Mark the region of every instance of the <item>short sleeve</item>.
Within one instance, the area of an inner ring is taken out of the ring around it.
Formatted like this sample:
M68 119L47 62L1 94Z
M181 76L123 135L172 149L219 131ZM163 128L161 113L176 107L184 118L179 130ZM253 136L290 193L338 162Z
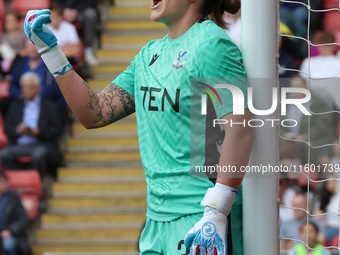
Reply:
M120 87L126 91L133 96L135 95L134 89L135 81L135 61L136 60L132 61L125 71L120 74L119 75L119 76L111 82L114 83L114 84Z
M212 85L219 84L233 85L235 87L235 91L242 92L244 108L248 108L247 101L247 96L248 84L240 50L232 41L232 40L226 37L227 38L213 38L209 40L205 46L206 50L202 52L200 61L201 65L201 74L204 79L211 80ZM233 110L233 103L235 95L227 88L220 88L215 90L218 95L218 103L215 104L215 109L217 117L220 118L232 112ZM236 97L240 98L239 95Z

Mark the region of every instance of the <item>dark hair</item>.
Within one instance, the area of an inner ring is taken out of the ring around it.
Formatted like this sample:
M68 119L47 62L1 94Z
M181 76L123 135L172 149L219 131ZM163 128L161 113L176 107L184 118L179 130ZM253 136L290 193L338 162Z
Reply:
M60 16L63 16L63 9L62 5L58 2L54 1L52 1L50 6L50 10L56 13Z
M213 21L219 26L225 29L227 28L227 25L223 17L224 11L228 12L229 13L234 14L238 12L241 6L241 0L205 0L203 6L202 12L203 16Z
M14 10L11 10L7 12L6 15L6 16L10 15L14 16L14 18L18 21L22 20L21 19L20 13L18 11Z
M320 192L319 194L321 203L320 204L320 211L321 209L324 213L326 210L326 208L329 203L331 198L333 195L327 188L327 182L324 182L321 187Z
M308 224L309 225L313 226L317 234L318 232L319 234L319 227L317 225L314 221L309 221ZM301 225L300 230L301 233L303 226L307 225L307 221L306 221Z
M8 178L4 171L0 171L0 179L4 179L4 180L8 181Z
M321 33L320 31L320 36L318 40L319 45L320 44L324 44L335 43L336 41L336 39L333 33L329 31L322 31Z

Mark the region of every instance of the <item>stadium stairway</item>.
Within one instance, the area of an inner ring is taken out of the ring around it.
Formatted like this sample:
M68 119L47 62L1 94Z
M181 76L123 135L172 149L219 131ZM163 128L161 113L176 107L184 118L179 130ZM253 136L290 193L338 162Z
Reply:
M146 185L138 151L137 128L134 114L116 123L97 130L86 130L77 121L73 126L73 135L67 139L67 151L65 155L66 167L59 169L57 181L52 186L52 195L48 200L48 210L41 217L41 227L37 230L35 239L32 249L34 255L47 254L69 254L75 252L81 254L135 254L137 250L137 244L140 232L145 219L146 205ZM121 72L126 68L133 57L146 42L152 39L164 37L165 33L163 25L149 21L150 11L150 0L115 0L115 7L110 7L102 41L104 46L97 53L100 64L93 68L94 78L88 81L89 85L96 91L100 91Z

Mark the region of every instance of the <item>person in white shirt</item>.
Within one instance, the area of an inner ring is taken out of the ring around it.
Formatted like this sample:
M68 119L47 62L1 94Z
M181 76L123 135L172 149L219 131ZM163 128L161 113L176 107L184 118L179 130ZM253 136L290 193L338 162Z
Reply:
M80 40L76 29L74 25L67 21L63 19L63 10L61 6L57 3L53 3L51 6L51 16L52 22L46 26L53 32L56 37L58 41L58 44L61 49L72 65L74 65L79 57L81 48Z
M323 31L318 41L318 44L326 44L328 45L318 46L319 56L311 57L310 59L306 58L303 62L300 68L301 74L308 82L308 77L310 77L310 86L312 93L314 93L326 102L331 107L340 110L340 96L339 98L340 90L340 58L335 55L336 45L331 44L336 42L335 37L331 32Z

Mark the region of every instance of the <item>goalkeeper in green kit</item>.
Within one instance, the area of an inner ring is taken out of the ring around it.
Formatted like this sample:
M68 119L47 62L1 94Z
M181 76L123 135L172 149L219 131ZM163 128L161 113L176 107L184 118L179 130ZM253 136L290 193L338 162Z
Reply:
M213 85L202 82L192 83L192 79L219 78L230 78L241 79L246 77L240 52L237 47L224 32L223 11L234 13L240 9L239 0L152 0L151 5L151 19L166 24L169 33L162 39L151 41L136 55L130 66L98 94L94 93L87 84L75 73L57 44L56 38L46 26L50 21L50 10L32 10L27 13L24 26L25 33L37 48L43 60L55 78L68 104L73 112L86 128L96 128L108 125L136 111L140 152L147 185L147 205L146 224L140 239L140 255L154 254L182 255L184 247L178 248L183 243L191 254L227 255L227 219L243 176L238 173L218 173L215 186L208 178L193 178L191 172L192 166L202 166L206 161L205 146L206 126L191 115L194 108L200 111L201 97L195 100L192 93L203 89L214 91ZM238 169L248 164L254 134L250 127L239 125L230 126L223 124L225 135L220 149L219 166L234 166ZM215 93L219 100L213 107L217 118L224 119L223 123L248 121L252 117L247 108L242 116L233 114L232 94L225 89ZM240 87L246 97L246 87Z

